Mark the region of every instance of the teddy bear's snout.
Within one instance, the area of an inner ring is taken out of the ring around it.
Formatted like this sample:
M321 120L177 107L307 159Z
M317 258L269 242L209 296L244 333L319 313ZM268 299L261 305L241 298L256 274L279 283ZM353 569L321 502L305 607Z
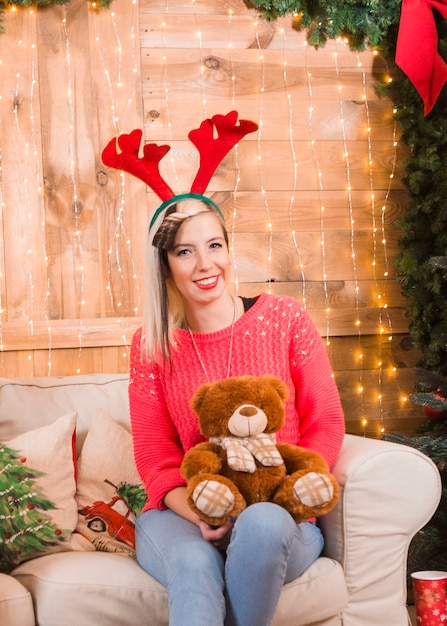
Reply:
M245 404L237 408L231 417L228 423L228 428L231 434L238 437L243 437L254 436L263 433L267 425L268 421L266 414L259 408L253 405Z
M253 406L248 405L241 407L239 410L240 415L244 416L245 417L251 417L257 413L258 409Z

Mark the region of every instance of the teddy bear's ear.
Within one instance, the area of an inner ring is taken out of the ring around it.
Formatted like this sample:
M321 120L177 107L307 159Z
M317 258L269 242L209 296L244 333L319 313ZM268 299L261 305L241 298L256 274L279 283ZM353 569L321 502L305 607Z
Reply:
M267 375L263 377L267 383L275 390L283 401L287 400L289 396L289 390L286 384L282 380L275 376L271 375Z
M191 406L194 412L198 415L200 411L204 399L212 385L211 383L205 383L196 390L191 400Z

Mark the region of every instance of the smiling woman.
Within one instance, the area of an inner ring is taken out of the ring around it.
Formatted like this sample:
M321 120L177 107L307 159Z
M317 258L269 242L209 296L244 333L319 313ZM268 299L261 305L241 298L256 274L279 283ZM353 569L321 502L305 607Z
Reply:
M165 219L153 241L153 245L158 248L159 260L170 291L174 294L170 301L180 302L184 306L177 317L181 320L181 327L187 328L198 359L208 381L211 380L202 359L192 332L211 333L231 325L231 335L226 376L230 376L234 323L242 313L243 307L239 299L230 295L227 288L231 272L231 264L228 246L228 236L220 215L206 207L203 203L196 201L184 201L176 210Z
M109 142L102 154L105 164L133 173L150 185L163 202L154 213L149 227L146 256L144 325L134 334L130 358L129 403L136 464L149 498L136 523L136 551L139 564L168 589L170 626L268 626L273 618L283 584L297 578L318 558L323 548L323 535L312 520L297 524L285 508L269 502L257 502L246 508L235 521L231 518L215 528L204 521L189 506L181 466L185 453L205 439L191 406L192 396L203 383L244 375L276 374L288 391L285 420L277 439L316 451L332 466L339 453L345 430L341 404L324 343L304 307L291 297L261 294L251 298L233 297L229 290L231 271L229 239L220 207L203 193L218 165L243 136L258 129L256 123L239 119L236 111L205 120L187 136L200 152L200 166L189 193L175 195L159 174L158 164L170 147L145 144L142 158L138 156L141 133L137 131ZM256 578L256 591L251 587Z
M227 237L221 220L209 211L199 212L186 218L181 224L176 237L173 249L168 251L168 259L170 274L170 280L181 295L185 305L186 320L189 327L198 332L212 332L208 322L204 323L200 311L196 311L196 305L214 304L215 310L212 314L213 325L220 326L219 318L224 316L226 322L228 308L233 317L233 305L232 300L225 288L229 280L231 268ZM207 320L211 311L204 311Z
M180 469L185 452L204 439L191 406L191 399L201 384L247 374L255 376L274 374L284 382L289 394L284 424L277 439L319 452L330 466L338 456L344 433L344 421L339 397L323 341L303 306L291 297L262 294L253 298L233 297L228 288L231 275L231 260L226 229L220 211L205 199L192 198L174 203L148 237L146 289L147 297L143 328L136 332L132 345L129 395L132 430L136 463L147 492L148 500L136 523L136 548L138 561L143 568L168 588L171 626L228 626L242 623L247 626L266 626L271 623L283 584L300 576L321 554L323 539L319 529L311 520L297 524L285 509L269 502L258 502L246 508L236 520L232 519L217 527L208 525L188 506L185 483ZM190 580L195 580L196 593L191 593ZM256 591L251 585L256 576ZM207 589L205 598L200 590Z
M148 355L155 357L160 347L165 356L170 354L171 324L173 329L177 327L192 327L201 332L207 332L209 322L204 322L202 314L195 310L194 302L208 303L208 310L213 307L216 325L224 317L230 296L224 290L230 278L231 266L228 245L228 236L221 215L203 200L189 199L174 204L168 212L160 227L154 232L149 231L147 262L145 333L146 341L145 348ZM227 300L227 306L222 306L222 298ZM208 312L204 315L208 320Z

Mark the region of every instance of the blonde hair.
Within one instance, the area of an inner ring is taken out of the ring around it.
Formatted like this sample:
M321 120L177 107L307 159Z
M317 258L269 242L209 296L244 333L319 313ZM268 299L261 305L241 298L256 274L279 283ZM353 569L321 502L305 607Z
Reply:
M145 266L145 295L143 325L141 345L143 356L152 360L156 360L161 356L163 361L170 361L172 349L174 345L174 336L175 330L185 325L185 312L183 300L170 275L168 259L168 252L173 249L177 234L181 226L186 220L199 213L212 212L220 219L226 244L229 244L228 235L221 214L206 202L195 199L181 200L168 208L152 225L147 235Z

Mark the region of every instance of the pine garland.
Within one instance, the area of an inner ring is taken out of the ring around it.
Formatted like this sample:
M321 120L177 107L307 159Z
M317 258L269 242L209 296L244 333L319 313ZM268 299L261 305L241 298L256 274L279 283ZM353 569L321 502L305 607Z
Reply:
M252 5L262 12L262 17L271 20L289 14L296 14L299 18L302 27L308 29L307 38L310 44L323 47L327 40L339 37L348 38L351 48L358 50L364 49L368 46L378 46L386 37L391 26L399 23L401 0L339 0L335 2L331 0L273 0L269 1L257 0L252 0Z
M71 0L0 0L0 34L4 32L3 19L3 15L6 9L9 7L25 8L30 6L45 7L52 5L63 5L68 4ZM110 8L112 0L96 0L96 6L100 8Z

